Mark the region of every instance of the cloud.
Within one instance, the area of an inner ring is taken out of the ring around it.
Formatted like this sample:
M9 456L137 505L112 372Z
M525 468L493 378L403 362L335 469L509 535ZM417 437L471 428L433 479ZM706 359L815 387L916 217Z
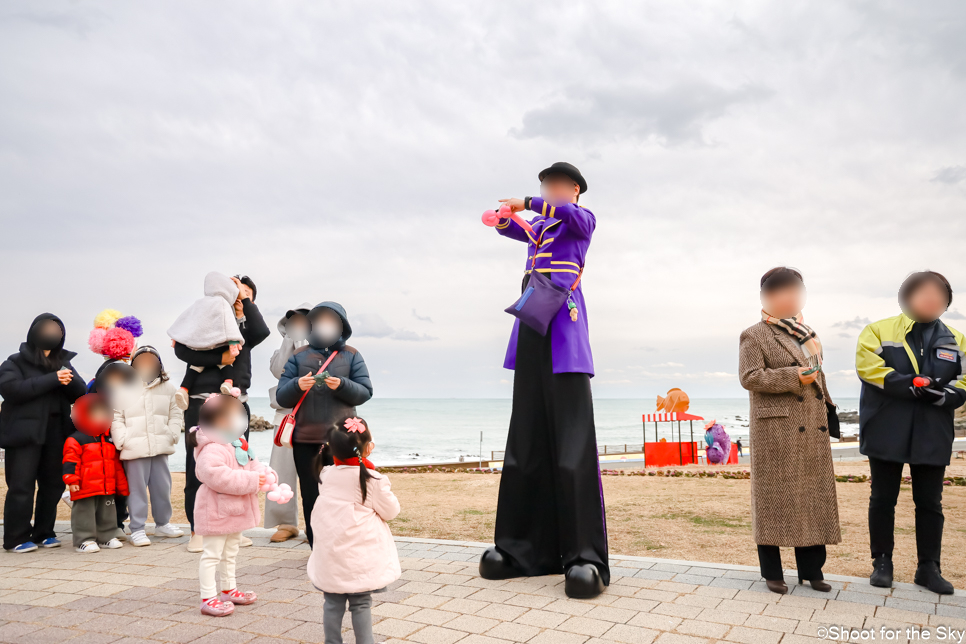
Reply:
M438 338L425 334L421 334L408 330L401 329L394 332L390 337L395 340L419 342L432 341L437 340Z
M532 109L523 115L521 127L512 129L509 134L519 139L543 138L563 142L578 140L589 142L613 141L631 139L639 142L650 141L669 146L685 143L705 144L704 126L727 113L734 106L762 101L772 96L774 91L759 84L748 83L731 89L698 80L661 88L630 84L591 87L571 86L557 93L545 106Z
M961 313L956 309L946 311L943 316L950 319L966 319L966 314Z
M850 320L839 321L831 325L832 328L851 329L862 329L872 322L869 318L857 316ZM851 337L851 334L843 333L838 334L844 337Z
M380 315L372 313L356 313L350 321L352 325L353 336L358 337L364 337L383 338L391 336L395 331Z
M351 321L353 328L353 337L360 337L383 338L394 340L412 342L436 341L438 338L404 329L398 329L393 327L378 314L372 313L359 313L354 315Z
M938 170L931 181L945 184L954 185L966 180L966 166L947 166Z
M680 363L674 362L666 362L662 363L653 365L655 367L683 367L684 365Z
M417 313L415 309L413 309L412 313L415 318L420 321L432 323L433 321L431 317L427 316L421 316Z

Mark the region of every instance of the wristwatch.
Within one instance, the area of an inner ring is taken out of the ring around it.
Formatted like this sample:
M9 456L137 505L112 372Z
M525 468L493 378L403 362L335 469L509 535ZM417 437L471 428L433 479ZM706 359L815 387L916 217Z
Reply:
M524 207L526 210L530 210L531 202L531 197L528 196L524 198Z

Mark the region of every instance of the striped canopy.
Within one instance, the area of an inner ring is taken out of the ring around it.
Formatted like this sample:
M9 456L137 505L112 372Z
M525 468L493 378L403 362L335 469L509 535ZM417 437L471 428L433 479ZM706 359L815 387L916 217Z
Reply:
M700 420L705 420L702 417L682 412L656 412L658 413L644 414L643 419L645 423L656 422L668 422L677 421Z

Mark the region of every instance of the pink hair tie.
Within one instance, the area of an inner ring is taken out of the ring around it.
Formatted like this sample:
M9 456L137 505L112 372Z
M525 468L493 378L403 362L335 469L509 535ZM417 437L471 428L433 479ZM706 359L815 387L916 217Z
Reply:
M188 430L190 434L199 430L199 426L193 426Z
M358 417L354 417L346 420L344 425L348 433L364 433L366 429L365 426Z

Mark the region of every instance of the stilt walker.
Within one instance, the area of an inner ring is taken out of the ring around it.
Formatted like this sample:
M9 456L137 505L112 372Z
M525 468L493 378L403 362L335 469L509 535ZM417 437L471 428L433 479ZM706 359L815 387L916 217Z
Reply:
M504 200L500 211L485 213L483 222L496 226L498 234L527 243L528 253L521 298L506 310L516 317L504 365L514 371L513 405L499 495L495 529L495 545L485 551L480 562L481 577L495 579L565 573L565 590L569 597L588 598L602 593L610 578L604 505L597 450L590 379L594 374L587 315L580 282L596 221L592 212L576 203L588 185L576 167L568 163L556 163L539 174L542 197ZM528 222L518 214L526 209L538 215Z

